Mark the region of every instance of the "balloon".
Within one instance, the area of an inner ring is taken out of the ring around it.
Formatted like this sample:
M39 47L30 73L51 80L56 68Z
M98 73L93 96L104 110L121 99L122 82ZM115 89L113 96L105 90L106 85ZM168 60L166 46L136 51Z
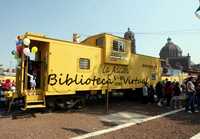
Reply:
M16 55L14 55L14 59L17 59L15 60L21 59Z
M16 54L20 57L23 51L23 47L21 46L16 46Z
M20 40L20 36L19 35L15 38L18 40Z
M16 43L17 46L22 46L23 42L22 40L17 40Z
M14 55L16 55L16 51L14 50L12 50L11 54Z
M29 56L31 61L35 61L35 53L30 53Z
M26 38L23 40L24 45L29 46L30 44L30 39Z
M16 40L22 40L23 36L19 35L17 35Z
M17 64L18 65L20 65L21 61L21 58L16 58Z
M29 48L25 48L24 47L23 52L26 56L29 56L30 54L30 49Z
M35 45L34 47L32 47L31 51L33 54L37 53L38 49Z

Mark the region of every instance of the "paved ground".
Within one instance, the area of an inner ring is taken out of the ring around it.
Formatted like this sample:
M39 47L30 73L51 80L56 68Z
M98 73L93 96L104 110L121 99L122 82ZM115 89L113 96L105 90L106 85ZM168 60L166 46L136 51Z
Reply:
M165 117L146 122L127 128L113 132L107 134L94 137L92 138L95 139L144 139L188 139L200 132L200 114L198 113L192 114L188 114L184 112L179 112L179 113Z
M141 121L146 118L150 117L150 116L142 114L131 112L117 112L119 113L110 114L100 117L100 120L103 122L107 123L111 125L119 125L131 122L132 123L140 122Z
M105 105L102 104L98 105L91 105L81 110L77 111L61 111L50 113L46 113L36 112L27 114L22 116L18 116L16 120L12 115L5 116L0 112L1 117L0 120L0 138L5 139L34 139L39 139L44 138L53 139L68 138L80 136L89 133L97 131L114 127L115 124L110 124L107 122L102 122L102 119L109 119L107 115L111 115L117 117L120 115L126 119L131 120L131 117L140 118L144 118L154 116L163 113L171 111L172 109L165 108L161 108L153 104L140 104L142 103L128 101L128 102L123 101L119 102L111 102L110 109L109 113L105 113ZM184 112L180 112L180 113L162 118L157 119L150 121L124 129L103 135L94 137L91 138L101 138L130 139L134 138L143 139L148 138L146 139L163 138L161 139L175 138L186 139L194 135L200 131L200 113L190 114ZM124 122L120 122L117 124L125 122L122 120Z

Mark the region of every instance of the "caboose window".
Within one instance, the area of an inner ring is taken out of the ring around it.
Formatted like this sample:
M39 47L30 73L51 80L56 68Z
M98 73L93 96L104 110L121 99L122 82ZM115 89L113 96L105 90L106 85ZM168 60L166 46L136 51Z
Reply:
M90 60L86 58L80 58L79 61L79 65L80 69L90 69Z
M96 40L96 46L100 46L103 47L104 45L104 38L102 37L97 39Z
M113 43L113 50L115 51L124 52L125 51L125 47L123 42L121 41L114 40Z
M152 73L151 76L151 80L156 80L156 73Z

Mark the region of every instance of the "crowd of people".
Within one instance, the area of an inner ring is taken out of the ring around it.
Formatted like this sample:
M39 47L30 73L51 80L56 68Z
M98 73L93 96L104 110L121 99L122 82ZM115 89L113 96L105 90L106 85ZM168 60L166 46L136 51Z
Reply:
M142 95L143 93L143 97L142 99L144 104L151 103L157 103L158 107L159 106L173 107L175 109L185 107L185 111L189 113L198 112L200 109L200 76L196 77L190 77L183 81L182 84L179 84L179 82L175 82L169 81L166 79L165 81L161 81L156 84L155 89L152 85L148 86L146 83L145 86L143 88Z

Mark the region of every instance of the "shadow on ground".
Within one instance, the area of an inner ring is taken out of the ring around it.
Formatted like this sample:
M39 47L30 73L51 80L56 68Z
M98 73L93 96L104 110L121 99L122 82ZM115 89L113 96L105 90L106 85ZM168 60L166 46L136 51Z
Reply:
M91 132L81 129L75 128L61 128L64 130L70 131L80 135L82 134L86 134Z

